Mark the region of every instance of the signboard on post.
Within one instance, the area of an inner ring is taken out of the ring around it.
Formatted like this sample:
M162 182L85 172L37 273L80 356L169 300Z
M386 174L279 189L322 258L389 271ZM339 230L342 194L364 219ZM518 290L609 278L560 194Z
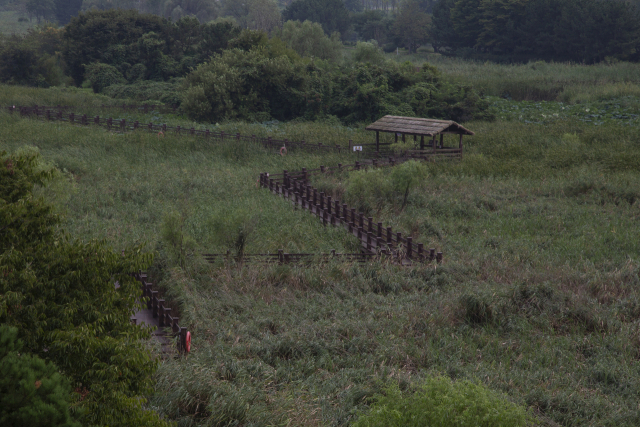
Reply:
M358 151L362 151L362 146L353 146L353 150L354 152Z

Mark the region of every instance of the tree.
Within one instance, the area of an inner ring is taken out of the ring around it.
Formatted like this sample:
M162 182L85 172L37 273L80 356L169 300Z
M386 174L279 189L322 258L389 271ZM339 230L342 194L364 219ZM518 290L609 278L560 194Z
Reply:
M414 160L410 160L392 169L390 177L393 188L399 194L403 194L403 199L401 207L401 212L407 204L409 194L411 189L416 187L428 174L428 170L423 163Z
M0 155L0 266L0 323L16 328L24 344L23 351L53 364L69 379L74 390L72 416L84 425L101 426L115 425L146 426L168 426L155 413L144 408L145 400L143 396L151 391L154 383L153 376L157 363L145 349L143 341L150 338L150 330L130 323L130 316L141 306L137 301L140 295L139 285L128 273L150 266L151 255L143 254L140 247L125 249L125 256L111 250L101 241L82 242L73 240L60 230L60 219L43 200L34 196L32 190L36 184L43 186L54 177L56 172L42 163L38 155L31 152L8 155L2 151Z
M517 34L517 30L524 22L527 18L526 14L526 10L529 0L482 0L481 5L481 9L482 17L480 21L482 25L482 30L478 36L475 47L492 51L506 52L513 52L518 41Z
M55 365L40 358L23 352L23 343L17 339L18 329L4 325L0 325L0 425L13 426L31 426L80 427L71 418L69 408L71 393L71 388L68 379L61 375Z
M174 28L170 22L158 16L142 14L132 10L108 10L106 11L92 11L81 14L73 18L65 28L64 39L63 57L67 65L69 73L77 85L81 85L84 79L85 66L94 62L100 62L116 66L121 66L120 72L124 74L127 70L126 64L130 65L141 62L138 45L144 34L154 33L162 43L161 53L168 56L173 46L166 41L175 41L172 33ZM145 64L148 69L152 70L153 66ZM156 72L162 76L162 71Z
M480 6L482 0L456 0L450 12L450 23L456 34L456 46L451 46L457 48L472 48L476 45L479 35L482 31L482 26L480 22L482 18Z
M297 0L290 4L283 12L284 21L295 20L303 22L307 20L321 24L327 36L337 31L344 38L349 29L350 24L349 19L349 13L342 0Z
M66 25L70 21L72 17L78 14L82 6L82 0L54 0L55 6L55 15L59 25Z
M370 10L357 13L352 15L352 23L356 32L362 40L374 40L380 45L386 43L392 31L391 30L393 23L392 17L380 10Z
M294 50L302 57L314 57L327 60L337 61L342 54L342 45L336 32L331 39L326 36L320 24L309 21L287 21L284 25L281 36L281 39L286 43L288 47Z
M406 46L410 53L415 51L419 45L423 44L428 40L431 18L421 10L417 1L410 0L404 4L396 18L393 27L393 31L398 37L406 42Z
M277 3L273 0L251 0L249 3L249 12L246 18L247 26L249 29L262 31L269 33L275 28L281 26L282 18Z
M33 16L37 17L37 22L40 23L42 19L48 19L52 17L54 12L55 8L54 0L27 0L25 5L28 13Z
M440 0L434 5L432 18L433 22L430 35L433 47L436 52L441 51L444 47L455 48L459 43L458 36L453 27L451 20L451 11L455 4L455 0Z

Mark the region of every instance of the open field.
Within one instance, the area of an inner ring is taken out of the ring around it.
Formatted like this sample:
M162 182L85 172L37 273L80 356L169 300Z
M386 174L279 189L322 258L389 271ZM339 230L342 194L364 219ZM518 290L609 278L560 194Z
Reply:
M410 55L401 51L399 55L394 54L384 54L387 58L402 62L409 61L417 65L427 62L439 68L448 78L457 83L471 85L487 95L508 97L515 100L546 101L556 100L567 103L577 103L594 102L629 96L640 97L640 64L621 62L610 64L603 63L594 65L559 63L549 63L543 61L509 65L452 58L432 53L418 53Z
M0 10L0 33L5 35L26 33L30 28L34 28L37 24L36 20L18 21L19 18L27 16L20 12L12 10Z
M314 184L339 198L360 204L362 210L398 230L444 252L445 264L405 268L392 265L256 266L233 269L204 263L196 253L235 250L239 241L247 252L357 250L357 243L339 228L324 227L309 214L256 187L257 174L351 162L352 155L293 152L285 158L260 147L136 133L121 135L94 128L41 122L0 113L0 150L35 149L64 172L50 188L41 190L65 216L67 232L79 239L105 238L118 250L129 244L147 241L147 249L157 251L153 274L180 309L180 323L192 325L194 352L187 358L165 360L159 369L157 393L151 400L154 408L180 425L347 425L368 405L370 397L392 381L409 390L434 373L478 381L529 408L543 426L639 426L640 359L640 128L624 116L586 122L582 111L548 121L533 119L562 107L555 103L520 119L527 104L494 99L497 108L519 111L495 122L465 123L478 135L465 139L465 157L461 163L427 164L428 176L409 194L407 206L401 210L402 194L384 190L389 172L369 173L372 191L353 193L350 174L316 177ZM226 131L345 145L347 140L373 142L372 134L331 123L248 124L230 123L218 127ZM98 113L102 100L80 91L14 89L0 86L0 104L69 104ZM180 117L149 115L125 119L194 126ZM629 98L632 115L638 99Z

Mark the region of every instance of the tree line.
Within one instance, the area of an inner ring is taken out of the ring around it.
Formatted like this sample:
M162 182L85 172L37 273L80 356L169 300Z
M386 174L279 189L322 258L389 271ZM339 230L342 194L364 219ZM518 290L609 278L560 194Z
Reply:
M430 32L434 50L444 52L457 52L463 55L471 55L475 52L508 55L519 60L538 59L592 63L610 59L636 61L640 60L640 9L637 2L610 0L438 0L433 9L433 25Z

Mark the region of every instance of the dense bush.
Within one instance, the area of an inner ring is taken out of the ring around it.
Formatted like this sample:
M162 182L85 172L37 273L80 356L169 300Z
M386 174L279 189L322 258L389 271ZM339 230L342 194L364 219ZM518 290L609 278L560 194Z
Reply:
M172 77L184 75L193 67L226 48L230 39L235 37L241 32L239 28L228 22L201 25L196 18L185 17L174 23L155 15L143 14L130 10L109 10L105 11L91 11L75 16L65 28L63 54L69 73L78 86L85 79L85 65L98 62L116 67L120 73L131 80L140 79L166 80ZM139 64L145 66L135 68Z
M39 426L74 427L79 425L71 420L69 409L69 403L71 396L71 388L68 380L59 373L56 365L29 354L24 354L22 342L17 339L18 329L0 325L0 425L13 426Z
M120 84L125 82L124 78L117 68L107 64L105 64L96 62L85 66L85 74L86 82L88 83L95 93L100 93L107 87L114 84Z
M166 82L142 80L136 82L132 84L113 84L105 88L102 93L111 97L115 98L132 99L138 101L159 101L162 103L170 105L179 105L181 101L181 96L180 89L183 79L181 78L176 78Z
M397 386L388 388L384 395L377 396L369 412L358 419L354 425L356 427L391 427L395 426L410 427L434 426L443 427L523 427L528 425L532 419L525 409L507 401L505 397L482 386L468 381L454 382L445 377L428 378L416 393L401 392Z
M214 57L209 63L200 66L186 78L187 88L183 97L183 107L188 116L196 120L213 122L234 119L266 121L272 117L282 121L296 117L303 107L305 78L304 67L302 63L294 63L285 56L271 58L260 50L245 51L237 49L226 50L222 55Z
M47 87L61 84L65 79L57 52L61 49L61 31L51 27L44 27L36 30L30 30L24 35L14 35L4 38L0 33L0 82L40 87Z
M385 59L383 54L374 40L370 42L358 42L356 45L355 51L353 55L354 60L361 62L368 62L374 64L383 63Z
M352 66L330 66L321 62L308 62L287 54L287 50L273 49L274 41L257 41L251 50L229 50L200 66L186 78L183 105L185 111L191 119L213 122L232 119L265 120L272 117L282 121L304 116L308 120L332 114L346 123L374 121L386 114L409 116L418 115L462 121L474 118L490 118L487 103L471 88L451 84L443 80L435 68L427 64L418 69L410 63L400 64L390 61L373 64L356 63Z
M284 25L281 35L281 39L286 43L288 47L294 50L302 57L313 57L325 60L338 61L342 55L342 44L339 39L339 34L333 33L330 39L326 36L320 24L307 21L302 22L298 21L287 21Z

